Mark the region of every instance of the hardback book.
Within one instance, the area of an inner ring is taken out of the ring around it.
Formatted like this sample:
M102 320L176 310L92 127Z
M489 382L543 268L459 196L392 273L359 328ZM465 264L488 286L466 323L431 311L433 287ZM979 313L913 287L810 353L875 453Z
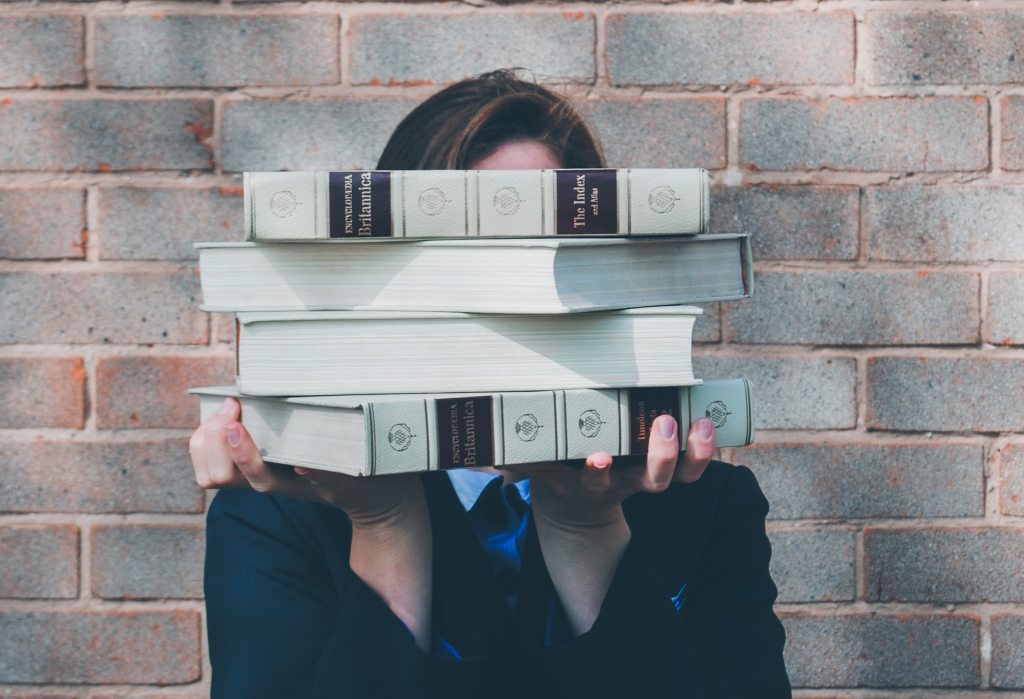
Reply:
M327 396L271 398L242 395L233 387L196 388L191 392L199 395L202 419L214 412L228 395L241 401L241 419L266 461L365 476L466 467L574 460L603 450L616 457L646 454L650 425L659 414L670 413L680 422L679 434L685 437L693 420L705 415L713 420L717 446L743 446L753 441L752 410L749 382L744 379L710 380L693 387L625 388L450 395Z
M560 313L709 302L745 298L752 293L750 237L736 233L668 238L599 239L437 240L392 243L331 241L278 243L197 243L205 311L358 310L449 311L491 313Z
M706 232L709 214L709 174L702 168L681 169L473 170L389 171L247 172L243 178L246 238L263 240L379 237L386 238L502 236L511 237L560 236L693 234Z
M620 387L683 386L696 384L690 363L693 323L702 310L692 306L673 306L557 316L539 315L344 311L340 312L244 313L237 314L237 386L243 394L279 396L394 393L439 393Z

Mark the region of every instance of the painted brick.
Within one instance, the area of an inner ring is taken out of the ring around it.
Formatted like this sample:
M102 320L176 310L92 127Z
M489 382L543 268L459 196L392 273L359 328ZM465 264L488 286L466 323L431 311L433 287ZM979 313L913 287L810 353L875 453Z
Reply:
M966 358L947 359L879 357L868 359L868 402L867 425L880 429L945 431L1017 431L1024 422L1024 401L1007 400L1007 388L1024 386L1024 362L1010 359Z
M190 387L228 384L234 381L234 356L227 354L215 357L173 356L127 356L101 357L96 364L96 424L99 429L144 428L195 428L199 422L198 398L185 393Z
M89 612L76 610L52 612L0 612L0 681L11 683L117 683L174 684L195 681L200 677L200 620L197 612Z
M150 272L98 273L89 272L59 273L15 272L0 274L0 297L4 297L5 313L0 316L0 342L49 343L177 343L181 344L204 343L207 338L207 319L198 309L200 294L198 277L194 270L184 268L178 273ZM48 309L46 314L37 313L39 308Z
M101 237L100 254L101 259L149 260L154 259L181 260L198 258L192 246L194 242L243 240L242 190L239 185L196 189L157 187L104 187L99 190L99 210L98 231Z
M0 209L5 213L0 219L0 258L17 259L43 259L84 258L88 236L85 218L85 191L78 189L56 189L22 188L0 190Z
M710 230L716 233L741 232L750 234L755 259L806 259L847 260L856 258L858 249L858 187L759 186L755 187L713 187L712 194Z
M973 7L970 12L943 10L937 11L867 12L863 26L868 50L867 79L872 84L930 84L1011 83L1024 82L1024 53L1020 38L1024 33L1024 13L1017 11L980 11Z
M234 314L228 313L211 313L212 333L214 342L222 342L233 343L235 339L236 326Z
M205 551L204 529L202 525L190 526L171 526L151 525L129 526L97 526L92 533L92 589L95 595L108 599L170 598L201 598L203 594L203 563Z
M743 376L751 381L755 403L755 428L760 429L841 429L854 427L856 422L855 384L856 380L856 368L853 359L808 357L797 359L748 356L718 356L701 352L695 347L694 358L695 375L703 377L724 377Z
M989 304L990 322L987 339L992 343L1006 345L1024 345L1024 273L1008 272L992 272L989 281Z
M3 408L0 412L0 428L43 427L81 428L84 424L85 414L85 369L81 357L0 357L0 393L3 397Z
M230 102L225 106L223 120L223 169L231 172L319 169L369 169L375 166L390 135L401 119L416 105L417 101L390 99L371 100L349 99L344 100L286 101L261 100Z
M979 621L974 617L945 615L940 616L908 615L844 615L840 616L785 616L783 622L787 632L786 663L793 687L977 687L980 683Z
M0 100L0 171L32 170L55 171L204 170L212 167L212 151L206 141L212 134L213 104L208 100L180 99L142 100L78 99L74 100Z
M72 525L31 525L0 526L0 549L3 553L3 564L0 568L0 598L57 599L78 597L79 529Z
M1000 508L1002 513L1009 516L1024 517L1024 444L1011 444L1003 447L1000 452L1001 465L1000 470Z
M993 616L991 629L992 641L991 681L993 687L1005 689L1024 689L1024 617L1009 615Z
M770 572L779 590L779 602L828 602L853 600L856 594L854 562L856 545L853 530L829 529L825 530L790 530L769 532L772 549Z
M7 16L0 19L0 87L47 87L83 84L85 78L84 65L84 24L82 16Z
M503 13L417 14L403 13L356 16L351 21L351 46L352 80L354 84L444 84L491 70L513 66L528 66L539 79L563 82L593 82L596 72L594 52L595 20L590 12L520 12L514 15Z
M613 167L655 168L676 167L682 162L688 166L720 169L726 166L725 100L719 96L678 99L620 99L580 100L574 104L602 142L608 164Z
M854 20L852 11L810 12L723 14L706 12L679 14L613 14L607 18L607 51L610 80L617 85L654 85L677 84L719 85L734 84L847 84L852 82L854 65Z
M186 439L140 442L105 442L78 440L63 442L36 441L30 442L0 442L0 481L5 485L0 491L0 512L88 512L111 513L152 512L202 512L204 504L203 492L193 481Z
M863 221L868 241L868 254L871 259L917 262L969 262L995 260L1024 261L1024 188L1011 186L972 186L939 185L921 186L870 187L865 190Z
M980 517L984 515L984 451L980 445L905 445L845 444L839 445L801 444L755 445L740 452L744 462L750 465L771 505L770 517L779 520L948 517Z
M865 561L867 596L868 601L939 602L1024 602L1024 560L1019 553L1024 547L1024 532L1007 529L990 528L982 530L970 529L899 530L869 529L865 530Z
M1002 168L1009 170L1024 170L1024 96L1018 95L1009 95L1001 98L1001 150Z
M892 272L792 270L784 272L760 272L756 278L756 295L754 299L730 303L727 323L730 341L738 343L836 345L945 344L977 343L980 337L979 277L976 273L909 271Z
M316 85L336 83L340 80L339 51L339 17L333 15L270 16L159 15L98 17L96 25L96 78L99 85L118 87L171 87L175 86L224 87L252 85Z
M742 167L751 170L779 170L899 171L934 172L984 169L988 164L988 105L984 98L953 97L889 98L868 97L810 100L799 98L750 98L742 101L740 111L740 156Z

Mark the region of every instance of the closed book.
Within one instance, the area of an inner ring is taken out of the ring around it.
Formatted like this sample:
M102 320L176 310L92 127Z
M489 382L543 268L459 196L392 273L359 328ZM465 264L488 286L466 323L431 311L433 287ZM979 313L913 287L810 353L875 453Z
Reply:
M686 435L693 420L706 415L715 423L717 446L742 446L753 442L753 426L749 383L744 379L722 379L691 387L625 388L449 395L336 396L269 398L244 395L232 387L197 388L190 391L199 395L202 419L214 412L227 395L241 400L241 419L267 462L307 467L359 476L581 459L601 450L617 457L646 454L650 425L659 414L672 414L680 424L679 434Z
M481 170L247 172L243 178L246 238L257 240L448 237L502 237L693 234L706 232L709 218L709 174L704 168L676 169Z
M377 242L197 243L205 311L362 310L451 311L489 313L560 313L709 302L745 298L753 292L749 236L734 233L668 238L604 239L547 239Z
M684 386L696 383L690 366L693 323L702 310L691 305L564 315L521 315L352 311L344 312L246 313L237 314L237 386L243 394L280 396L341 394L491 392L530 390L650 386Z

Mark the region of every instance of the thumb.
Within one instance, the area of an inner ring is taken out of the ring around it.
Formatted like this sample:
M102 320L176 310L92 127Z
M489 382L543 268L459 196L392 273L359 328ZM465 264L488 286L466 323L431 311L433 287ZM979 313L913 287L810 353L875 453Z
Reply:
M263 493L273 490L276 483L276 475L264 462L259 449L244 426L236 420L225 425L226 436L232 460L245 477L253 489Z

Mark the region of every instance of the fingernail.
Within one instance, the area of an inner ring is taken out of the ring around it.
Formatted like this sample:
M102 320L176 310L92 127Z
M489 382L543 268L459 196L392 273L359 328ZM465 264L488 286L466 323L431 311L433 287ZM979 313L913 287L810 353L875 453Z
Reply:
M658 429L662 438L667 439L672 439L676 433L676 421L670 416L661 416L658 421Z
M218 407L217 413L222 414L226 414L230 413L233 407L233 403L231 398L225 398L225 399L219 408Z
M712 421L707 418L701 418L697 421L698 433L701 438L706 441L711 439L714 433L714 426Z
M237 423L227 426L227 436L229 444L233 447L237 447L242 441L242 437L240 427Z

